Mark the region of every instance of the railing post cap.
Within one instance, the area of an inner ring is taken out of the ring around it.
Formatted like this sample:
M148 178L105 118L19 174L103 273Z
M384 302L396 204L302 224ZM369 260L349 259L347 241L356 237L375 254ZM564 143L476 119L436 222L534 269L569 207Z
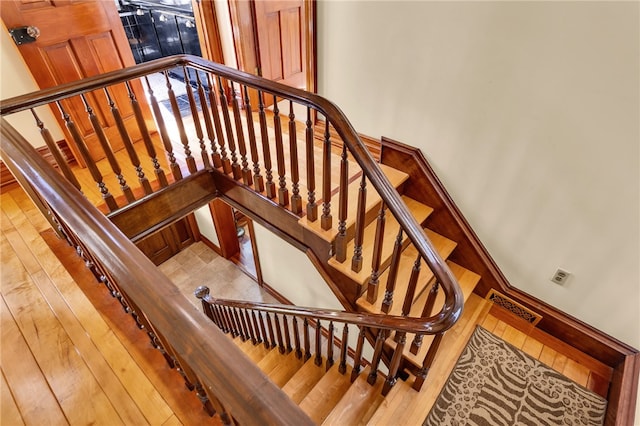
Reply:
M198 299L202 299L209 295L210 291L210 289L206 286L198 286L194 292L194 296L198 298Z

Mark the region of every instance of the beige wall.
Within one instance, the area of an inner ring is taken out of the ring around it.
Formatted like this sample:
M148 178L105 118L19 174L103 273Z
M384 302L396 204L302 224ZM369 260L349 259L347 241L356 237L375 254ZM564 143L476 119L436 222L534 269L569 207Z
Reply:
M39 89L10 36L3 23L1 30L0 39L0 99L6 99L39 90ZM31 113L27 111L8 116L7 120L14 127L35 147L44 146L44 141L40 135ZM55 140L60 140L64 138L63 134L48 107L41 107L36 110L40 118L46 124Z
M512 284L634 346L640 348L639 149L639 3L594 2L318 2L318 92L337 103L360 132L374 137L387 136L422 149L456 202ZM548 280L558 266L574 274L565 286L557 286Z

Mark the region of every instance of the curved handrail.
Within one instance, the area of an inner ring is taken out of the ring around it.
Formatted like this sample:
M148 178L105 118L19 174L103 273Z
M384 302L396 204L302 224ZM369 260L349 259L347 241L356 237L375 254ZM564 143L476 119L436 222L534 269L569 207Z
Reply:
M409 238L434 274L444 292L445 298L441 311L431 317L414 319L425 323L432 334L445 331L454 325L460 316L464 302L462 292L453 274L428 239L419 224L409 211L396 190L391 184L375 161L342 111L332 102L318 95L265 79L190 55L178 55L159 59L125 69L112 72L40 91L37 95L31 94L20 96L4 101L0 104L0 113L3 115L39 106L64 98L102 88L106 85L119 83L177 66L188 66L216 74L259 90L267 90L271 93L314 108L328 118L352 155Z

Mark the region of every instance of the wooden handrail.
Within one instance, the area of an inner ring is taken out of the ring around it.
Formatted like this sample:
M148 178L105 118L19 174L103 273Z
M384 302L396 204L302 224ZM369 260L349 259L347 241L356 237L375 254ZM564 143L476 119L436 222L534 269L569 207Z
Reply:
M0 128L0 153L4 162L13 173L20 176L21 183L30 186L83 242L86 246L103 264L117 282L119 286L137 305L158 331L163 335L197 375L214 393L240 424L271 425L289 424L310 425L314 423L277 387L227 338L205 318L126 236L90 203L84 197L77 189L56 172L3 117Z
M463 302L462 292L449 268L431 244L420 225L407 208L395 188L389 181L371 155L346 117L336 105L321 96L274 82L190 55L178 55L137 65L133 67L108 73L40 91L36 94L23 95L2 102L0 109L2 115L24 110L119 83L176 67L186 66L214 74L219 77L227 79L275 96L285 98L314 109L326 117L347 147L350 154L361 167L364 174L378 192L387 209L394 215L401 228L434 274L444 293L445 298L441 311L430 317L421 319L431 334L445 331L455 324L462 312Z

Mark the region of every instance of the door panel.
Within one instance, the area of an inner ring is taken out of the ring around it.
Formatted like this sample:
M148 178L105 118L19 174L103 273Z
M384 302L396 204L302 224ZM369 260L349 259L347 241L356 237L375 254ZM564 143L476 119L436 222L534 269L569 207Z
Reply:
M17 46L39 87L46 88L134 65L134 61L114 1L77 1L3 0L0 10L4 23L9 29L22 26L34 26L39 28L40 35L35 42ZM63 107L77 125L94 161L105 157L87 117L85 107L80 99L74 99L63 103ZM102 124L106 126L105 131L114 150L122 149L122 145L105 95L101 90L88 95L87 99ZM117 103L125 122L135 123L124 84L110 89L110 94ZM84 163L73 140L67 132L59 112L54 107L54 114L59 120L74 154L80 163ZM134 88L138 100L142 103L145 98L140 85L136 84ZM135 142L140 136L136 126L128 126L132 133L131 137ZM147 121L152 122L148 108L142 104Z

